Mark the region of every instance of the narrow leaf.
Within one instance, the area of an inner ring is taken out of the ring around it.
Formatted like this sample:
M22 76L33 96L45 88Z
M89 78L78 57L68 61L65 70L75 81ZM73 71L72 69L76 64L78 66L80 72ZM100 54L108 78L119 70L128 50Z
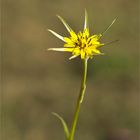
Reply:
M66 122L64 120L59 114L52 112L52 114L58 118L61 122L63 126L63 128L67 138L69 138L69 132Z
M110 29L115 22L117 18L115 18L112 22L106 29L102 34L103 35Z
M61 21L64 25L68 31L69 32L73 31L72 30L71 28L61 16L57 15L57 16Z

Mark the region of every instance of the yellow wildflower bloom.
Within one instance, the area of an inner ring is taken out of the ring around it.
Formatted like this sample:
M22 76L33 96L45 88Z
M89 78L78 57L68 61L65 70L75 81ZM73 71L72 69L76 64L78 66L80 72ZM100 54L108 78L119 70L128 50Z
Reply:
M95 55L97 55L104 54L100 52L99 47L104 46L105 44L100 42L100 39L102 35L110 28L115 21L117 19L113 20L113 21L110 26L106 29L106 31L102 34L94 35L90 36L88 24L88 16L86 10L85 13L85 17L84 28L82 32L80 31L77 35L65 21L62 17L58 16L58 17L64 25L68 31L70 35L69 37L64 37L49 29L48 31L52 33L54 35L60 39L65 42L64 47L62 48L49 48L49 50L58 51L72 52L72 56L68 59L72 59L78 56L81 56L81 59L85 59L92 58L94 54Z

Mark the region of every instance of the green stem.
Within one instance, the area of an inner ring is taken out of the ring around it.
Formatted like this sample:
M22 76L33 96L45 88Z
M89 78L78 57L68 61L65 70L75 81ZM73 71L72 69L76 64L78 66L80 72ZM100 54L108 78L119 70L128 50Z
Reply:
M89 59L84 59L83 62L83 76L81 86L79 97L77 101L77 104L75 112L74 117L72 124L71 130L70 133L68 140L74 140L74 136L77 123L80 110L81 105L83 100L86 88L86 84L87 70L87 60Z

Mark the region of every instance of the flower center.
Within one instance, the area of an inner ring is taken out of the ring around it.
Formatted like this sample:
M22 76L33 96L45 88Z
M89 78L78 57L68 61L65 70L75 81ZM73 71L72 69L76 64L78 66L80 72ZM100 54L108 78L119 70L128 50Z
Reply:
M79 32L77 35L77 39L75 43L75 47L80 47L81 49L85 49L84 48L89 46L91 39L89 38L89 34L87 30L86 30L82 33L83 32Z
M70 32L70 36L71 35L69 38L65 37L64 40L65 38L66 44L64 45L66 48L66 50L72 52L72 53L74 57L80 55L82 59L87 58L92 58L93 54L100 54L100 52L101 51L97 50L97 47L102 45L99 41L99 40L101 36L101 34L97 35L89 36L89 31L90 30L86 29L82 32L80 32L77 34L74 32Z

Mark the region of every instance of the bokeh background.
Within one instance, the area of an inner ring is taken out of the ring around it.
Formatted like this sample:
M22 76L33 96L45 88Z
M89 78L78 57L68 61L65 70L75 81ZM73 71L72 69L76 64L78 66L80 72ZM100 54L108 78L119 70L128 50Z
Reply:
M50 112L56 112L63 116L70 127L72 119L75 105L78 95L81 77L81 62L79 58L69 61L70 53L50 52L46 50L51 47L63 47L63 42L52 35L47 30L48 28L52 29L62 35L67 36L68 34L65 28L55 15L58 14L65 18L66 20L76 32L83 29L84 15L85 8L87 9L89 16L90 31L93 33L100 33L104 31L106 27L110 24L115 17L119 17L117 21L102 39L102 42L109 42L118 39L120 41L103 48L104 56L97 56L89 61L88 70L88 76L86 96L82 107L75 137L76 140L138 140L138 0L81 0L6 0L1 1L2 13L2 50L2 83L1 90L3 94L1 99L3 107L2 114L3 137L2 140L65 140L62 127L60 123Z

